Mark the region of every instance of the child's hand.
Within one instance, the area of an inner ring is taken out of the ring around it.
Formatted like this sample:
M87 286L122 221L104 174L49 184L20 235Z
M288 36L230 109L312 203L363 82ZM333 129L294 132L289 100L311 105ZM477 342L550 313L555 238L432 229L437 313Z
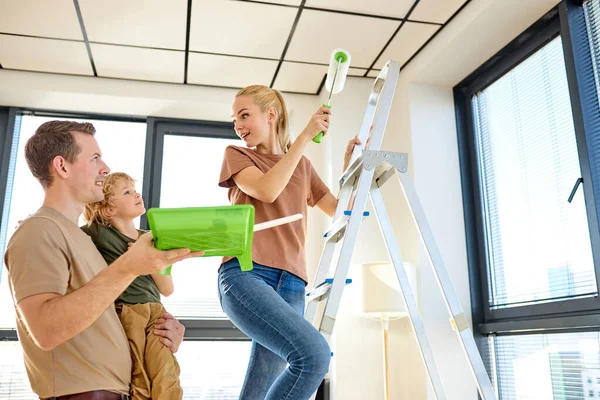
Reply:
M324 137L327 133L330 123L330 119L332 115L331 109L324 107L320 107L315 114L311 117L311 119L299 137L303 137L306 141L311 141L319 132L324 131Z
M358 138L356 135L354 138L349 141L345 152L344 159L344 163L343 170L341 171L346 171L347 168L355 146L360 145L362 145L362 143Z

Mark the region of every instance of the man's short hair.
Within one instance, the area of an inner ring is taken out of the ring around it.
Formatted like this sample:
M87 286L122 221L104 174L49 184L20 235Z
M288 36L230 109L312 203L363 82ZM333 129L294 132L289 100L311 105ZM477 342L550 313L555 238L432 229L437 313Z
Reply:
M83 123L72 121L60 121L56 120L47 122L38 127L35 133L27 142L25 148L25 155L28 166L32 173L38 180L44 188L50 187L52 183L51 164L55 157L61 156L70 163L74 163L81 150L75 141L73 132L80 132L86 134L94 135L96 131L94 125L87 122Z

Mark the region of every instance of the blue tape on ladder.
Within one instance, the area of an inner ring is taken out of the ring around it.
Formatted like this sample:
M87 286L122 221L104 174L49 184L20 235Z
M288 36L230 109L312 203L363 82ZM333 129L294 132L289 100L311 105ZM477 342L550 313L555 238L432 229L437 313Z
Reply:
M344 215L349 216L351 215L352 211L350 210L345 210L344 213ZM364 217L366 217L370 215L370 212L368 211L364 211L363 214Z
M326 280L325 278L325 283L332 284L333 282L333 278L327 278ZM352 283L352 279L351 278L347 278L346 280L346 284L348 284Z

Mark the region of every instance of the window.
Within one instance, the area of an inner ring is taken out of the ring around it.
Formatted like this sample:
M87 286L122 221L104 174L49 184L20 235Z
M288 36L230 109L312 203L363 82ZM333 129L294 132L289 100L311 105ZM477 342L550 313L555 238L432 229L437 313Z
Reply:
M585 19L591 54L592 65L594 74L594 79L596 86L596 93L598 97L598 101L600 102L600 29L600 2L596 0L592 1L586 1L583 6Z
M24 148L27 141L33 134L39 125L50 120L71 118L43 117L28 115L19 115L16 120L11 152L11 163L7 186L0 237L2 241L0 245L2 259L8 241L16 229L18 222L37 210L42 204L44 195L41 186L28 169L24 156ZM113 171L125 171L137 180L138 190L142 190L144 162L144 153L138 149L144 149L146 140L146 124L138 122L91 120L97 130L96 137L103 152L103 159ZM38 398L32 393L25 369L21 346L18 342L0 342L0 399L33 399ZM0 273L0 329L16 329L14 308L6 277L6 269L3 267ZM75 119L81 122L89 120ZM83 218L79 221L83 225Z
M250 356L251 342L247 341L228 342L194 341L187 341L182 343L176 356L181 368L180 379L184 394L184 399L229 400L238 400L243 379Z
M597 291L584 198L581 188L569 203L569 196L576 181L581 176L561 40L558 36L473 98L478 161L481 178L489 277L489 300L491 308L498 308L579 296L593 296Z
M17 341L8 342L2 341L0 344L0 398L4 399L21 400L32 400L37 398L31 390L31 387L26 373L21 345Z
M176 356L181 369L180 381L184 392L184 399L229 400L237 400L250 355L251 342L247 341L225 342L197 341L184 341L181 346ZM25 369L22 350L19 342L0 342L0 399L33 400L37 398L31 390Z
M479 342L481 353L486 355L488 369L497 387L500 399L565 399L598 398L600 393L599 300L600 264L600 159L599 42L600 0L564 0L453 89L458 115L459 143L474 324L479 333L489 338Z
M42 187L29 170L24 157L24 148L27 141L41 124L48 121L58 119L64 120L69 118L42 117L27 115L17 117L20 123L16 124L16 131L13 137L12 155L13 173L8 180L8 189L3 214L3 225L1 230L3 241L0 245L2 258L8 241L16 229L18 222L36 211L42 204L44 196ZM144 152L139 149L145 149L146 133L146 123L99 120L91 120L97 130L96 138L103 153L103 159L113 172L118 171L126 172L137 180L137 189L142 191L144 162ZM0 277L0 328L16 328L14 309L7 279L1 279L7 272L3 267ZM80 224L85 223L81 217ZM81 118L76 120L84 122Z
M596 380L600 373L600 335L597 331L593 333L569 333L565 334L502 336L490 339L496 350L496 367L499 372L498 389L501 400L542 399L580 399L586 396L594 398L598 390Z
M229 144L239 144L239 140L170 135L165 135L164 142L163 162L160 193L160 208L177 207L192 207L229 205L226 189L217 187L224 151ZM219 303L218 296L217 273L222 257L192 258L179 263L171 269L176 290L174 294L164 300L165 307L177 317L192 318L226 318Z
M143 193L147 208L154 206L170 207L227 205L227 190L216 186L224 148L236 138L230 124L218 124L191 122L173 125L149 119L150 129L145 121L91 119L76 117L63 118L33 115L28 111L12 110L16 114L11 152L8 169L0 171L7 179L0 233L0 251L3 253L8 240L14 232L19 220L36 211L43 202L43 190L31 174L24 159L24 145L39 125L49 120L66 119L92 122L97 130L96 137L103 152L103 158L112 170L126 172L137 180L136 188ZM165 300L165 305L186 327L186 339L176 355L181 367L181 381L184 391L184 399L233 400L238 398L249 358L251 342L225 318L218 303L216 273L220 261L217 257L181 262L174 268L175 294ZM0 341L0 399L37 399L31 391L24 364L21 346L16 340L14 309L4 269L0 272L0 338L9 341ZM188 127L193 133L199 129L206 134L200 137L188 134ZM138 222L142 228L146 222L143 216Z

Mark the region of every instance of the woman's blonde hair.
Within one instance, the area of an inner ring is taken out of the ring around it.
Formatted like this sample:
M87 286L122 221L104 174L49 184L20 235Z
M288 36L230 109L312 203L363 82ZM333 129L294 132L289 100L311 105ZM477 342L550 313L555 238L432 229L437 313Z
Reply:
M86 204L84 211L84 218L88 225L96 223L109 227L111 226L110 220L106 212L115 207L115 203L116 185L123 180L135 186L135 180L127 174L122 172L115 172L105 176L103 183L103 187L104 199L100 201Z
M283 152L286 153L289 149L292 143L288 130L289 122L288 114L284 99L280 92L263 85L252 85L240 90L235 97L246 96L250 96L256 105L260 107L262 112L266 112L270 107L274 107L277 112L277 122L276 129L280 145Z

